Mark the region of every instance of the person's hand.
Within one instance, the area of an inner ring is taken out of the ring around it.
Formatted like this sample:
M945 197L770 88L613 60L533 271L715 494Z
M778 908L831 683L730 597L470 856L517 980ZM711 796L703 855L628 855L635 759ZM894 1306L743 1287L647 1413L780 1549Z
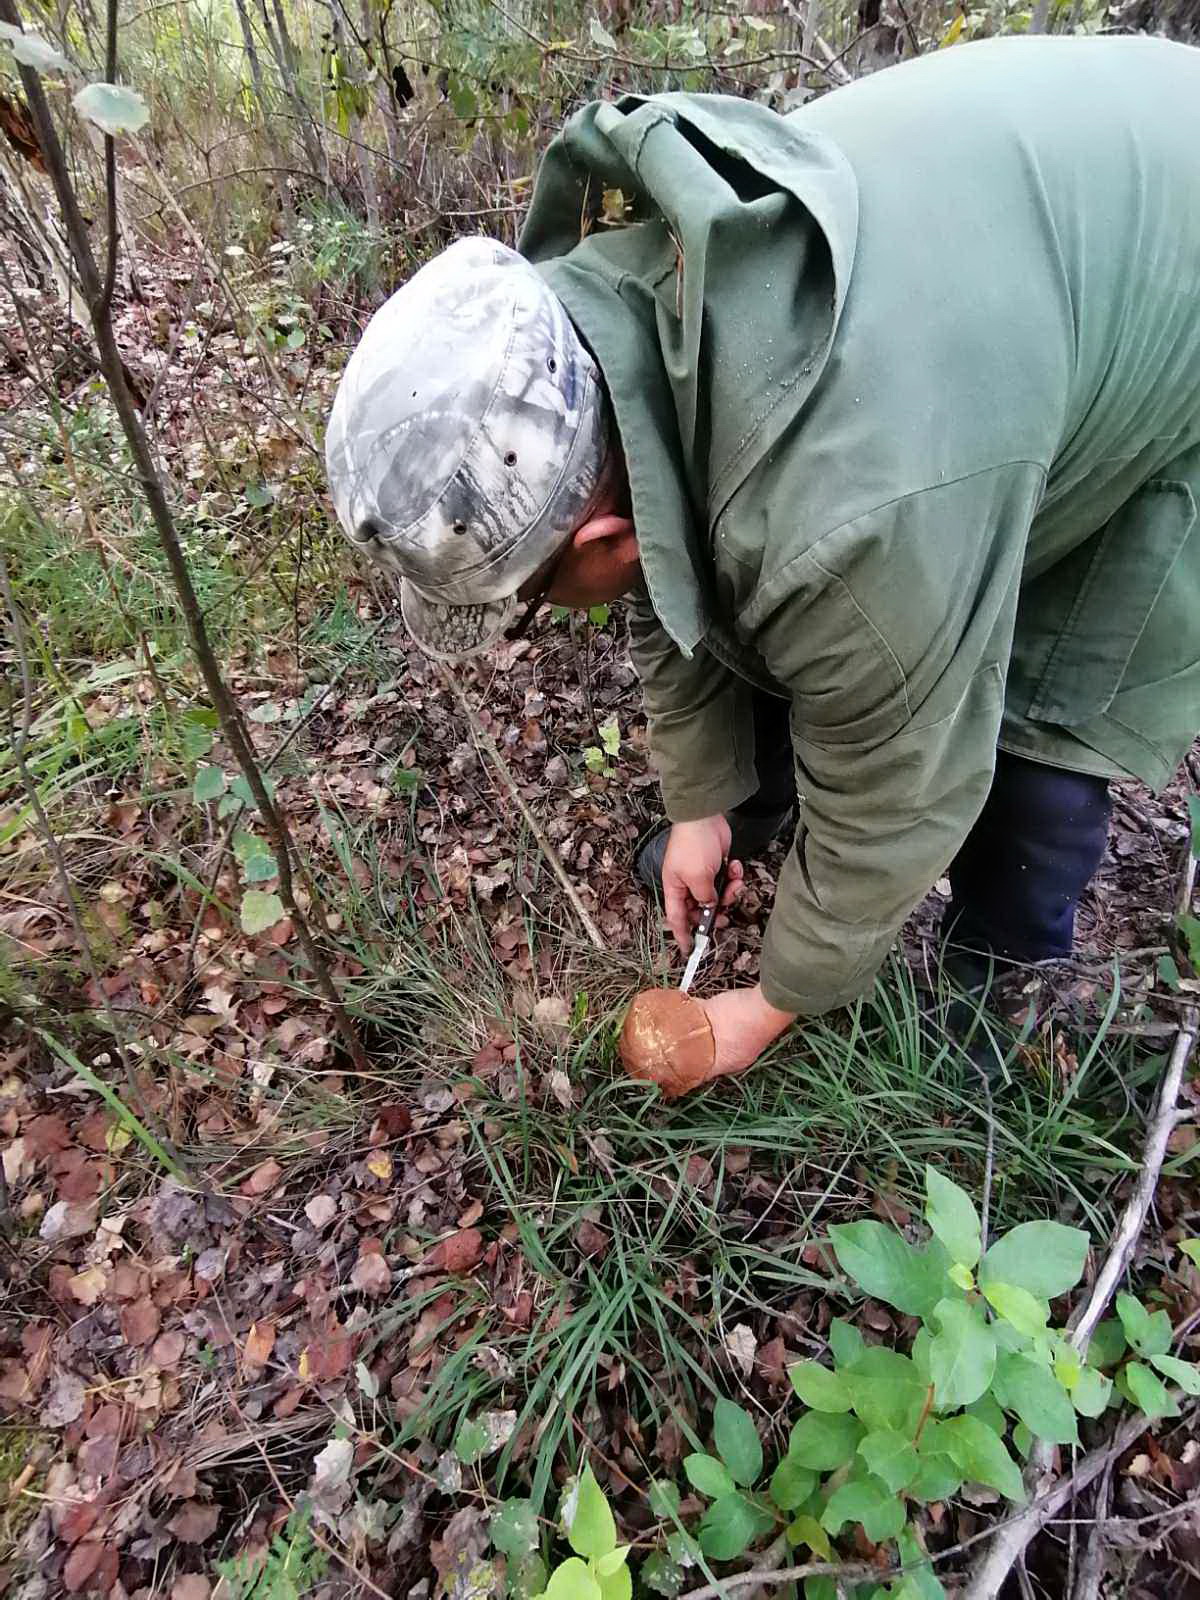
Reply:
M758 1057L795 1019L795 1014L778 1010L766 1000L759 984L751 988L730 989L701 1001L713 1032L716 1050L712 1076L735 1074L747 1069Z
M693 930L703 909L716 901L715 877L728 856L732 832L725 817L719 814L709 818L673 824L663 862L662 878L664 902L668 923L684 954L690 953ZM726 883L720 903L723 908L731 905L741 892L743 873L741 862L728 862Z

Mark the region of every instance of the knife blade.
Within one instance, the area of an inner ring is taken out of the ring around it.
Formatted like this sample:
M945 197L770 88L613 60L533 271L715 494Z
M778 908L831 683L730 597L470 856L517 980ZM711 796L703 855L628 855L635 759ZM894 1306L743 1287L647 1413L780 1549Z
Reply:
M688 958L680 985L680 992L687 994L713 942L712 933L726 881L726 864L722 864L715 878L716 902L704 907L694 938L693 948Z

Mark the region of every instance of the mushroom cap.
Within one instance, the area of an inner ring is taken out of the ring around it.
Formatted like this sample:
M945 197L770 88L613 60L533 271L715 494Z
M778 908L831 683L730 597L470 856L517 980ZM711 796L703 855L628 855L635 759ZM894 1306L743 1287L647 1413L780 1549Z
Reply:
M715 1061L715 1041L706 1012L699 1001L676 989L653 989L640 992L632 1002L620 1035L619 1052L628 1074L635 1079L659 1083L665 1098L674 1099L712 1078Z

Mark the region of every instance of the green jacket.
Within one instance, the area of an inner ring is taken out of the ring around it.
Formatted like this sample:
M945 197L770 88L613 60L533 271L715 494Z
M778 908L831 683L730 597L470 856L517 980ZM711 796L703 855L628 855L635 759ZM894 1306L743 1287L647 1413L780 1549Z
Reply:
M755 789L749 683L788 697L802 811L765 940L761 980L772 1004L810 1014L847 1001L867 986L904 918L954 857L989 791L996 746L1072 769L1166 782L1200 722L1200 50L1152 39L1022 39L965 45L874 75L783 118L750 101L674 94L586 106L549 147L520 244L564 302L603 369L627 459L645 586L630 630L669 815L679 821L729 809ZM618 205L623 195L628 226L603 225Z

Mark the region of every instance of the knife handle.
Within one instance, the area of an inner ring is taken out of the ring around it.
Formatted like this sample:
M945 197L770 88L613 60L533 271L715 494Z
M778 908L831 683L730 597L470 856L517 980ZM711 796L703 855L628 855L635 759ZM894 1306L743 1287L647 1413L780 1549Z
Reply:
M715 876L714 883L717 898L714 903L703 908L696 933L706 937L711 937L716 917L720 908L720 902L727 879L727 863L723 863Z

